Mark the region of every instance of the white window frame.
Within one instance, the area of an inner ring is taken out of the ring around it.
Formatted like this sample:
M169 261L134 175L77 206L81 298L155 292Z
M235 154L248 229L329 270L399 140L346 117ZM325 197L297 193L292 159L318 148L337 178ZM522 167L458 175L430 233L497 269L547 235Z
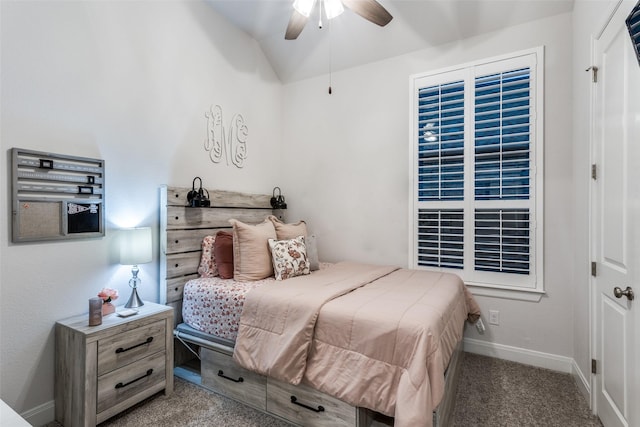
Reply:
M451 272L460 275L475 294L530 300L538 300L544 292L543 258L544 252L543 230L544 124L544 47L538 47L430 72L410 76L410 175L409 240L409 264L411 268ZM512 70L522 67L530 67L531 125L530 154L530 199L523 201L516 200L504 201L476 201L474 194L474 102L473 89L476 76ZM418 202L418 125L417 96L419 88L452 82L458 80L465 80L465 132L464 201ZM527 206L530 210L530 275L495 272L474 271L474 210L478 208L491 207L516 208ZM457 269L419 266L417 242L418 228L418 209L428 207L442 209L463 207L465 212L464 223L464 269Z

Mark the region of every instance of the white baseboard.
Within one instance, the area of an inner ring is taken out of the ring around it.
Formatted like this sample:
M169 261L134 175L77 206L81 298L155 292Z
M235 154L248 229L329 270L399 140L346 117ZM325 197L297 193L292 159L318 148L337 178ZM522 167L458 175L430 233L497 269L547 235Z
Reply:
M526 349L483 341L470 338L464 338L464 350L468 352L529 365L548 369L565 373L573 373L575 361L572 358Z
M20 414L20 416L33 426L42 426L55 420L55 401L53 400L33 408L26 411Z
M579 390L583 395L587 401L592 410L591 391L590 379L586 377L577 364L573 359L572 368L572 374Z
M497 358L552 370L564 373L568 373L572 375L579 390L591 407L591 397L590 374L585 376L573 358L547 353L494 343L468 338L464 338L464 350L468 352Z

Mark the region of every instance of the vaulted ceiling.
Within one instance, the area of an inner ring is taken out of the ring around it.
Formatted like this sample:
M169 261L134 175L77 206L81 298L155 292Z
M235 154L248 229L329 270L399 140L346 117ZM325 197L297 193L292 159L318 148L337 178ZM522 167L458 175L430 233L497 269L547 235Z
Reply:
M324 27L319 30L317 6L297 40L285 40L284 35L292 10L293 0L207 0L210 5L232 23L256 39L281 80L286 83L328 73L330 68L334 71L399 55L413 51L465 39L473 36L498 30L502 28L572 11L574 0L377 0L395 17L386 27L380 27L365 20L348 9L329 23L323 16Z

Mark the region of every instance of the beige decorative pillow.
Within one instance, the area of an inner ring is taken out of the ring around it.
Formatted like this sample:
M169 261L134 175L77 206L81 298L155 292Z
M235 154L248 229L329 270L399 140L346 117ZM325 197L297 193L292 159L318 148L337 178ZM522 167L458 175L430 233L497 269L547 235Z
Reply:
M307 237L307 230L305 221L300 221L296 223L285 224L276 217L272 215L268 217L274 225L278 240L287 240L292 239L296 237L301 236Z
M295 238L287 240L279 240L269 239L268 243L271 249L275 276L276 280L282 280L310 273L309 263L305 246L305 241L303 236L299 236Z
M234 277L238 281L250 281L263 279L273 275L273 268L271 258L271 252L268 244L268 240L277 238L275 229L272 222L268 219L261 223L256 225L252 225L246 224L234 219L229 220L233 228Z

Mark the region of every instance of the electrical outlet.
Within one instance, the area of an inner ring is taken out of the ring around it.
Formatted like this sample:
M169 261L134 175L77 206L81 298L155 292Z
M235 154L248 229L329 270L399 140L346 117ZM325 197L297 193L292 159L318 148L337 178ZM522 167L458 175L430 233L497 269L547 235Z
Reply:
M497 310L489 310L489 323L492 325L499 325L499 311Z

